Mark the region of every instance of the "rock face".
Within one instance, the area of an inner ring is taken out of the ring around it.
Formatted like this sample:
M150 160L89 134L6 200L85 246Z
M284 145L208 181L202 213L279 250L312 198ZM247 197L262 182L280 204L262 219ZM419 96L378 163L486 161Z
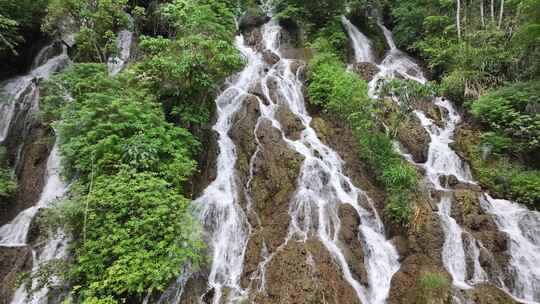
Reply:
M296 304L308 304L341 303L360 304L354 289L344 280L342 275L332 258L322 243L316 239L310 238L304 244L292 240L276 254L269 262L266 274L267 285L265 293L256 293L251 302L261 304L287 303Z
M480 206L479 198L483 193L467 189L461 189L454 192L454 201L451 212L452 217L476 239L482 243L480 250L480 263L490 278L496 281L501 277L504 277L504 268L509 262L509 256L507 252L509 241L505 233L499 231L492 217L484 212ZM472 261L468 261L468 268L473 267ZM465 242L471 238L465 237Z
M389 126L400 143L411 156L416 163L424 163L427 161L429 146L431 139L429 134L422 125L418 117L413 112L401 113L398 104L390 99L383 99L383 118L387 126Z
M32 253L30 247L26 246L21 247L0 247L0 304L6 304L10 303L10 300L14 291L17 287L16 282L18 274L25 271L30 271L32 267Z
M18 158L16 171L18 187L13 201L0 205L0 226L10 221L21 211L32 206L38 201L43 187L48 155L52 146L49 140L49 130L40 124L36 123L29 126L29 134L25 137L11 137L7 144L9 153L15 158Z
M354 63L352 68L354 72L356 72L360 77L368 82L372 80L377 73L379 73L380 69L374 64L369 62L357 62L359 63Z
M429 145L431 141L429 134L422 126L419 119L413 114L409 114L399 125L397 132L397 137L400 142L412 156L414 161L417 163L426 163L428 156Z

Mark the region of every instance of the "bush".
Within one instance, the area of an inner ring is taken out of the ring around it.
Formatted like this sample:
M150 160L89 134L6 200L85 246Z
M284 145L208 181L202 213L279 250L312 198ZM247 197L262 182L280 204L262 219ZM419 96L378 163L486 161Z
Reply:
M75 251L75 266L71 271L75 284L80 284L80 293L83 299L94 297L105 299L109 297L119 300L128 296L140 299L149 292L163 290L171 280L179 275L183 264L189 263L195 267L203 260L199 251L203 248L198 225L189 210L189 201L179 194L173 186L153 173L139 173L130 169L123 169L113 176L100 176L95 179L88 195L76 197L79 217L73 219L72 223L82 229L82 238L78 239L79 244Z
M514 145L511 147L514 152L523 153L540 153L540 82L517 83L500 88L501 89L491 91L472 103L471 108L471 112L473 116L482 122L490 129L513 140Z
M16 191L17 187L17 183L15 177L14 171L12 169L8 168L6 163L5 156L6 152L4 147L0 147L0 198L7 198L11 196Z
M64 167L69 178L79 174L86 178L91 175L114 174L125 164L136 170L154 172L174 184L179 186L194 171L195 163L191 158L199 149L199 142L186 130L166 122L163 114L153 95L142 89L129 86L129 75L122 77L108 78L105 66L96 64L77 64L55 79L68 88L74 100L65 104L61 121L56 124L60 140L61 152L64 158ZM51 101L54 107L63 96L49 95L45 100L45 109L50 113Z

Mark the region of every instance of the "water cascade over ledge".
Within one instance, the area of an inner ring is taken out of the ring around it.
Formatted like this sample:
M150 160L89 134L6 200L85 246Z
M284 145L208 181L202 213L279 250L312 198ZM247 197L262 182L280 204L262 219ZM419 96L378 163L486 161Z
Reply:
M353 289L361 303L383 304L388 296L392 275L399 270L398 254L391 242L386 239L383 225L367 193L354 185L349 177L345 175L343 167L344 162L336 152L322 142L310 124L312 120L305 107L299 70L293 68L294 60L287 59L281 54L280 45L282 29L274 18L261 27L263 47L277 57L276 63L270 64L263 59L263 54L247 46L242 36L236 37L236 45L247 61L246 67L237 75L231 77L226 88L216 100L217 120L213 128L218 135L219 154L217 160L217 177L194 203L201 207L200 215L211 250L212 262L208 278L208 293L212 293L213 303L238 303L249 298L250 293L265 292L266 267L274 259L276 254L291 242L303 244L310 238L318 238L338 266L343 278ZM263 258L254 275L260 284L243 289L240 283L245 261L246 245L254 230L246 213L252 213L251 182L257 173L253 168L254 161L263 150L257 139L258 130L266 123L279 132L281 139L289 149L303 157L295 191L289 203L289 227L283 243L273 253L268 253L263 239ZM257 148L251 157L249 174L246 185L239 184L237 166L237 148L229 133L232 127L234 116L239 110L249 94L248 89L260 82L262 95L257 97L260 114L253 131ZM362 242L362 248L352 248L363 252L368 283L361 283L352 272L352 266L347 259L338 236L341 224L337 209L343 205L350 205L360 220L357 238ZM303 127L298 139L287 136L276 114L281 107L287 107ZM183 290L186 279L184 275L178 279L179 290ZM244 209L240 201L242 195L246 195L247 205ZM175 296L174 302L180 301L181 292ZM273 82L273 88L268 87Z
M431 138L426 164L414 163L411 156L400 150L405 158L416 165L424 168L427 183L433 190L441 193L437 211L445 236L445 240L442 253L442 259L445 267L452 277L454 286L460 289L472 289L475 284L489 281L518 300L527 303L540 303L540 239L534 234L540 230L540 214L516 203L507 200L493 199L488 193L480 194L480 205L485 212L492 215L499 230L508 235L510 260L507 273L502 277L493 278L488 276L480 264L479 253L482 244L458 224L451 214L453 198L451 189L441 184L441 177L454 176L462 184L476 185L468 166L450 147L455 130L461 118L450 101L440 98L434 98L434 104L444 110L443 126L439 126L421 110L413 111ZM377 97L377 90L381 82L397 77L413 80L422 83L426 82L420 67L410 58L396 47L390 31L383 25L379 23L390 48L382 62L378 66L380 71L369 84L371 97ZM351 44L355 50L355 61L360 62L372 56L357 56L369 48L369 42L362 44L357 42L365 39L364 35L358 36L358 30L347 19L343 23L351 40ZM473 269L467 267L467 260L473 260ZM468 236L468 243L463 239L464 234ZM400 102L395 97L394 102Z

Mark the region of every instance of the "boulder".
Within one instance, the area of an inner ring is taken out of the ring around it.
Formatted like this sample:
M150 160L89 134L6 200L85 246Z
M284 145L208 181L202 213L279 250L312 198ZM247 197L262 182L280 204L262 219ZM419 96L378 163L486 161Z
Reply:
M267 64L272 65L273 65L280 61L280 56L270 50L264 50L262 54L263 58L263 59Z
M354 72L356 72L360 77L368 82L372 80L377 73L379 73L380 69L374 64L369 62L357 62L359 63L354 63L352 68Z
M424 128L416 115L412 114L406 117L399 125L397 131L397 138L403 147L409 152L416 163L423 163L427 162L429 147L431 140L429 133Z
M266 23L271 19L270 17L265 15L260 12L260 14L254 14L246 13L240 18L239 23L239 27L240 31L244 32L247 31L260 27Z
M290 111L287 105L280 105L276 113L276 118L280 123L284 133L286 137L292 140L296 140L300 139L301 133L305 128L300 118Z

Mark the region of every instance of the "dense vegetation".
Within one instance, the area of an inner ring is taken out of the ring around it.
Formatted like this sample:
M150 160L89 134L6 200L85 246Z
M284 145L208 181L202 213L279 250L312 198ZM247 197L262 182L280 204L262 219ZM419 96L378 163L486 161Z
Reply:
M42 121L53 125L59 138L65 176L76 183L71 186L71 198L46 212L48 222L65 223L65 229L73 235L72 247L73 259L58 273L73 286L73 295L80 303L121 303L127 301L141 302L146 295L158 293L180 275L184 264L196 268L205 260L199 225L189 199L191 193L185 191L186 182L196 170L198 156L201 150L199 137L208 126L213 99L224 78L240 68L243 63L233 44L235 31L234 14L236 8L225 1L177 0L146 7L133 6L122 0L99 1L55 0L50 2L44 28L52 35L59 35L66 16L71 16L78 29L75 36L76 44L72 53L75 63L64 72L43 83L43 96L40 115ZM116 77L109 77L105 63L116 51L116 31L132 25L140 36L138 60ZM128 11L134 15L134 24L129 25Z
M0 202L4 197L4 199L10 197L15 191L17 187L17 182L16 184L15 176L13 170L8 167L6 161L6 152L4 147L0 147Z

